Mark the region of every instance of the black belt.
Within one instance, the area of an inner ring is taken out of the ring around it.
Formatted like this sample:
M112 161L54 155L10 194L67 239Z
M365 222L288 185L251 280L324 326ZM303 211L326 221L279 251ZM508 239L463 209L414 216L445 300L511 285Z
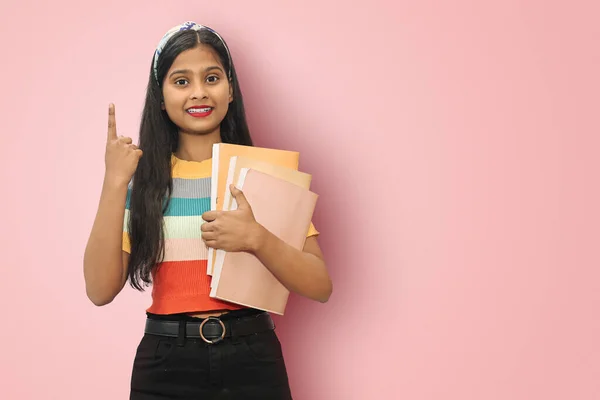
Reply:
M271 317L268 313L262 313L257 315L232 319L226 319L222 320L217 317L210 317L197 321L172 321L147 318L145 328L145 333L156 335L174 337L179 337L181 333L185 333L185 336L191 338L202 338L206 343L213 344L217 343L227 337L236 337L249 335L274 329L275 325Z

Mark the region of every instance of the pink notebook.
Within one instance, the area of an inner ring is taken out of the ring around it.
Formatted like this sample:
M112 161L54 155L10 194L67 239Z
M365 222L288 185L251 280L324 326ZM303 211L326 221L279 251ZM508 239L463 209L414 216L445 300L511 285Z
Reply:
M256 220L271 232L285 242L298 249L303 248L316 204L318 195L306 189L287 181L256 170L244 168L241 172L237 185L244 193L253 210ZM226 252L223 258L218 259L213 272L211 297L238 304L278 314L283 316L290 293L254 255L244 252ZM236 209L235 200L232 209Z

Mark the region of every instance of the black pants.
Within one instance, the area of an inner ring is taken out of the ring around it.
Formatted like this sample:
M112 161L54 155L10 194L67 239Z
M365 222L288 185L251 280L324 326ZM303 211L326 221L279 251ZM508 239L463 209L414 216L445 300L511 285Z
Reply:
M179 338L144 334L138 347L133 365L130 400L200 399L204 400L217 399L237 399L285 400L292 399L280 343L274 330L240 337L227 338L216 344L208 344L199 338ZM233 312L223 318L236 318L240 313ZM192 318L181 316L177 318Z

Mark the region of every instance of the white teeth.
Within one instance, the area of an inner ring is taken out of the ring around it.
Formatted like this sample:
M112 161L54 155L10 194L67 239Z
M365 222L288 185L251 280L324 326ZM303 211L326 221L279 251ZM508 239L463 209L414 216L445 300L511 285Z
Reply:
M212 109L210 107L208 108L197 108L187 109L188 113L201 113L208 112Z

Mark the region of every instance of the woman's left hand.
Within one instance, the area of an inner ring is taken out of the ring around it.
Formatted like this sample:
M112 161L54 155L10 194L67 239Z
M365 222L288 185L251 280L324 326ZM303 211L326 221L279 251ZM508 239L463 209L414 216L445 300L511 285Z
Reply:
M242 191L231 185L230 190L237 203L238 209L231 211L209 211L204 213L202 217L205 222L201 226L202 238L208 247L224 250L228 252L254 251L260 232L260 226L256 221L250 206Z

